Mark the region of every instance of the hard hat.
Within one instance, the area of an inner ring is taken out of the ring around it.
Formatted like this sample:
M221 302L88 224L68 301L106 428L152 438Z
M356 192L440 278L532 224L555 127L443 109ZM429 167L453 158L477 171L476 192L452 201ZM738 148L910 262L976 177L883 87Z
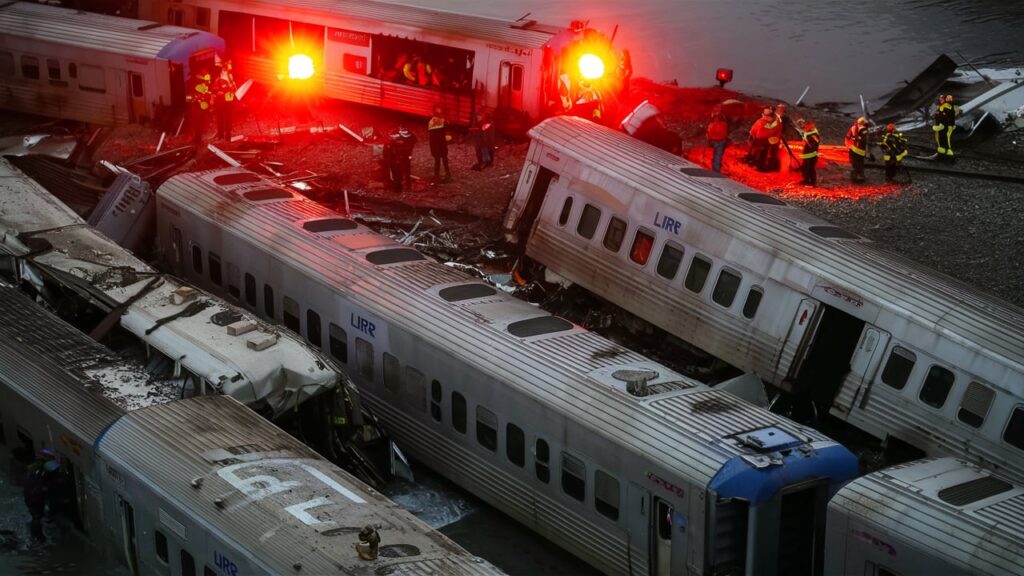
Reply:
M890 123L886 126L886 131L889 132L894 132L896 128L894 124Z
M857 119L856 123L859 125L867 125L868 123L867 119L866 118L862 116Z
M948 103L952 103L953 101L953 96L948 94L945 97L946 102Z

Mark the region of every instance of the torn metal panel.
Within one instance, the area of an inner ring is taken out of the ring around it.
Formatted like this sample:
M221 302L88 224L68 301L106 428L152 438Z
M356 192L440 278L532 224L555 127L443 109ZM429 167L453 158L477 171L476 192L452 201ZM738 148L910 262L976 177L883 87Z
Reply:
M875 122L884 122L902 117L921 108L926 108L930 105L945 83L958 67L957 63L945 54L941 55L904 87L895 94L878 110L873 115Z

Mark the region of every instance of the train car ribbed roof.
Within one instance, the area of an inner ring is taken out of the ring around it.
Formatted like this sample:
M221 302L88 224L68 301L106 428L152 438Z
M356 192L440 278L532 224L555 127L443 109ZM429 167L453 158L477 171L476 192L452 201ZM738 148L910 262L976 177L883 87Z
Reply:
M340 470L289 435L227 396L204 396L131 413L114 424L98 443L99 452L139 475L191 517L248 552L252 562L273 574L321 574L468 575L501 574L496 568L475 557L391 501ZM381 556L375 561L360 560L355 549L359 531L366 525L376 526L381 539ZM292 483L275 492L267 481L244 485L256 475L269 476L281 483ZM409 545L418 549L419 556L403 555ZM399 554L388 554L389 545Z
M991 477L989 472L954 458L922 460L886 469L854 480L837 493L829 504L831 515L840 513L881 527L874 535L884 541L894 535L925 550L932 549L970 569L972 574L1024 574L1024 545L1019 537L1024 531L1024 489L1016 485L1004 492L961 505L949 504L938 495L944 490Z
M688 215L753 244L842 287L848 287L897 316L944 333L947 338L1024 370L1024 310L929 268L888 251L876 243L864 240L846 241L823 238L794 222L814 222L819 220L793 207L784 207L786 219L774 212L772 206L755 205L737 197L736 192L757 192L728 179L700 179L682 174L679 168L701 169L692 163L624 134L575 117L553 117L532 128L528 134L534 139L565 154L618 181L628 183L637 192L680 208Z
M17 289L0 282L0 375L6 386L37 403L55 420L62 423L81 439L92 443L105 427L122 415L124 411L104 397L101 383L87 374L94 370L124 370L126 375L132 373L145 379L145 373L140 370L133 371L129 363L116 358L105 348L59 318L46 311Z
M0 34L15 38L28 39L143 58L157 58L168 45L197 34L208 34L196 30L160 24L155 22L117 17L34 3L19 2L0 7ZM154 26L143 31L139 28Z
M631 351L578 328L537 340L520 340L493 324L484 311L456 306L425 290L422 268L431 268L450 282L454 276L465 282L480 282L461 272L452 272L439 263L421 260L384 268L376 267L338 241L305 231L300 221L311 218L338 217L336 213L297 194L294 200L257 204L244 200L239 191L225 191L213 183L214 176L231 172L224 170L176 175L158 189L159 200L172 202L191 217L200 218L252 243L362 307L468 363L581 423L586 428L622 449L631 450L680 473L709 480L735 455L757 453L742 447L737 439L722 440L726 436L751 430L748 410L757 413L760 423L779 427L807 442L828 441L827 437L769 412L748 407L734 412L723 410L717 414L716 426L710 429L699 415L703 405L682 397L665 397L659 402L643 401L600 383L586 374L593 367L574 360L579 355L601 367L637 359ZM504 312L519 307L524 318L548 315L529 304L503 294L497 296ZM730 407L741 408L744 402L723 391L711 391L693 381L695 388L690 393L700 391L725 400ZM351 232L363 236L375 234L362 226ZM383 250L398 244L381 237ZM267 187L267 181L246 186ZM659 373L672 373L667 368L659 366Z
M315 14L329 14L342 20L360 20L370 24L385 22L399 29L408 29L410 37L414 37L413 32L418 29L426 30L438 35L468 38L521 47L541 48L560 28L536 24L527 25L530 21L518 22L407 5L367 0L295 0L284 4L263 0L226 0L220 4L220 10L232 10L244 13L253 13L259 10L276 17L304 21L299 15L304 12ZM383 32L374 27L354 26L354 28L371 33ZM313 20L317 24L323 24L322 20Z

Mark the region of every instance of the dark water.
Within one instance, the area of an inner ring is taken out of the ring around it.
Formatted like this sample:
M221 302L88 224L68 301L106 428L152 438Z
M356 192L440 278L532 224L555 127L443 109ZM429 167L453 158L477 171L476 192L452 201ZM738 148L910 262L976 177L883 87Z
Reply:
M978 65L1002 68L1024 65L1024 0L820 0L816 2L765 0L594 0L585 2L558 0L518 0L514 2L481 2L477 0L408 0L410 4L515 19L532 12L530 18L549 24L566 24L573 19L590 20L592 25L609 32L618 24L615 45L631 49L636 75L659 81L675 79L683 86L713 85L716 67L729 67L736 72L732 88L794 102L808 84L811 88L805 102L857 102L859 93L874 102L898 88L900 81L911 79L943 51L959 62L958 52Z

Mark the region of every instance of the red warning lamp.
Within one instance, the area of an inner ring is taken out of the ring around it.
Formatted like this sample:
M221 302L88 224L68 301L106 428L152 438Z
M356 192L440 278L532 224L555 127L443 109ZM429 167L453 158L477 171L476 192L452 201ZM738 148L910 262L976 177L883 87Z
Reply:
M313 61L310 57L304 54L294 54L289 57L288 62L288 78L303 80L312 77L315 71Z
M719 68L716 72L716 79L719 83L720 87L724 87L726 83L732 81L733 77L733 70L725 68Z

